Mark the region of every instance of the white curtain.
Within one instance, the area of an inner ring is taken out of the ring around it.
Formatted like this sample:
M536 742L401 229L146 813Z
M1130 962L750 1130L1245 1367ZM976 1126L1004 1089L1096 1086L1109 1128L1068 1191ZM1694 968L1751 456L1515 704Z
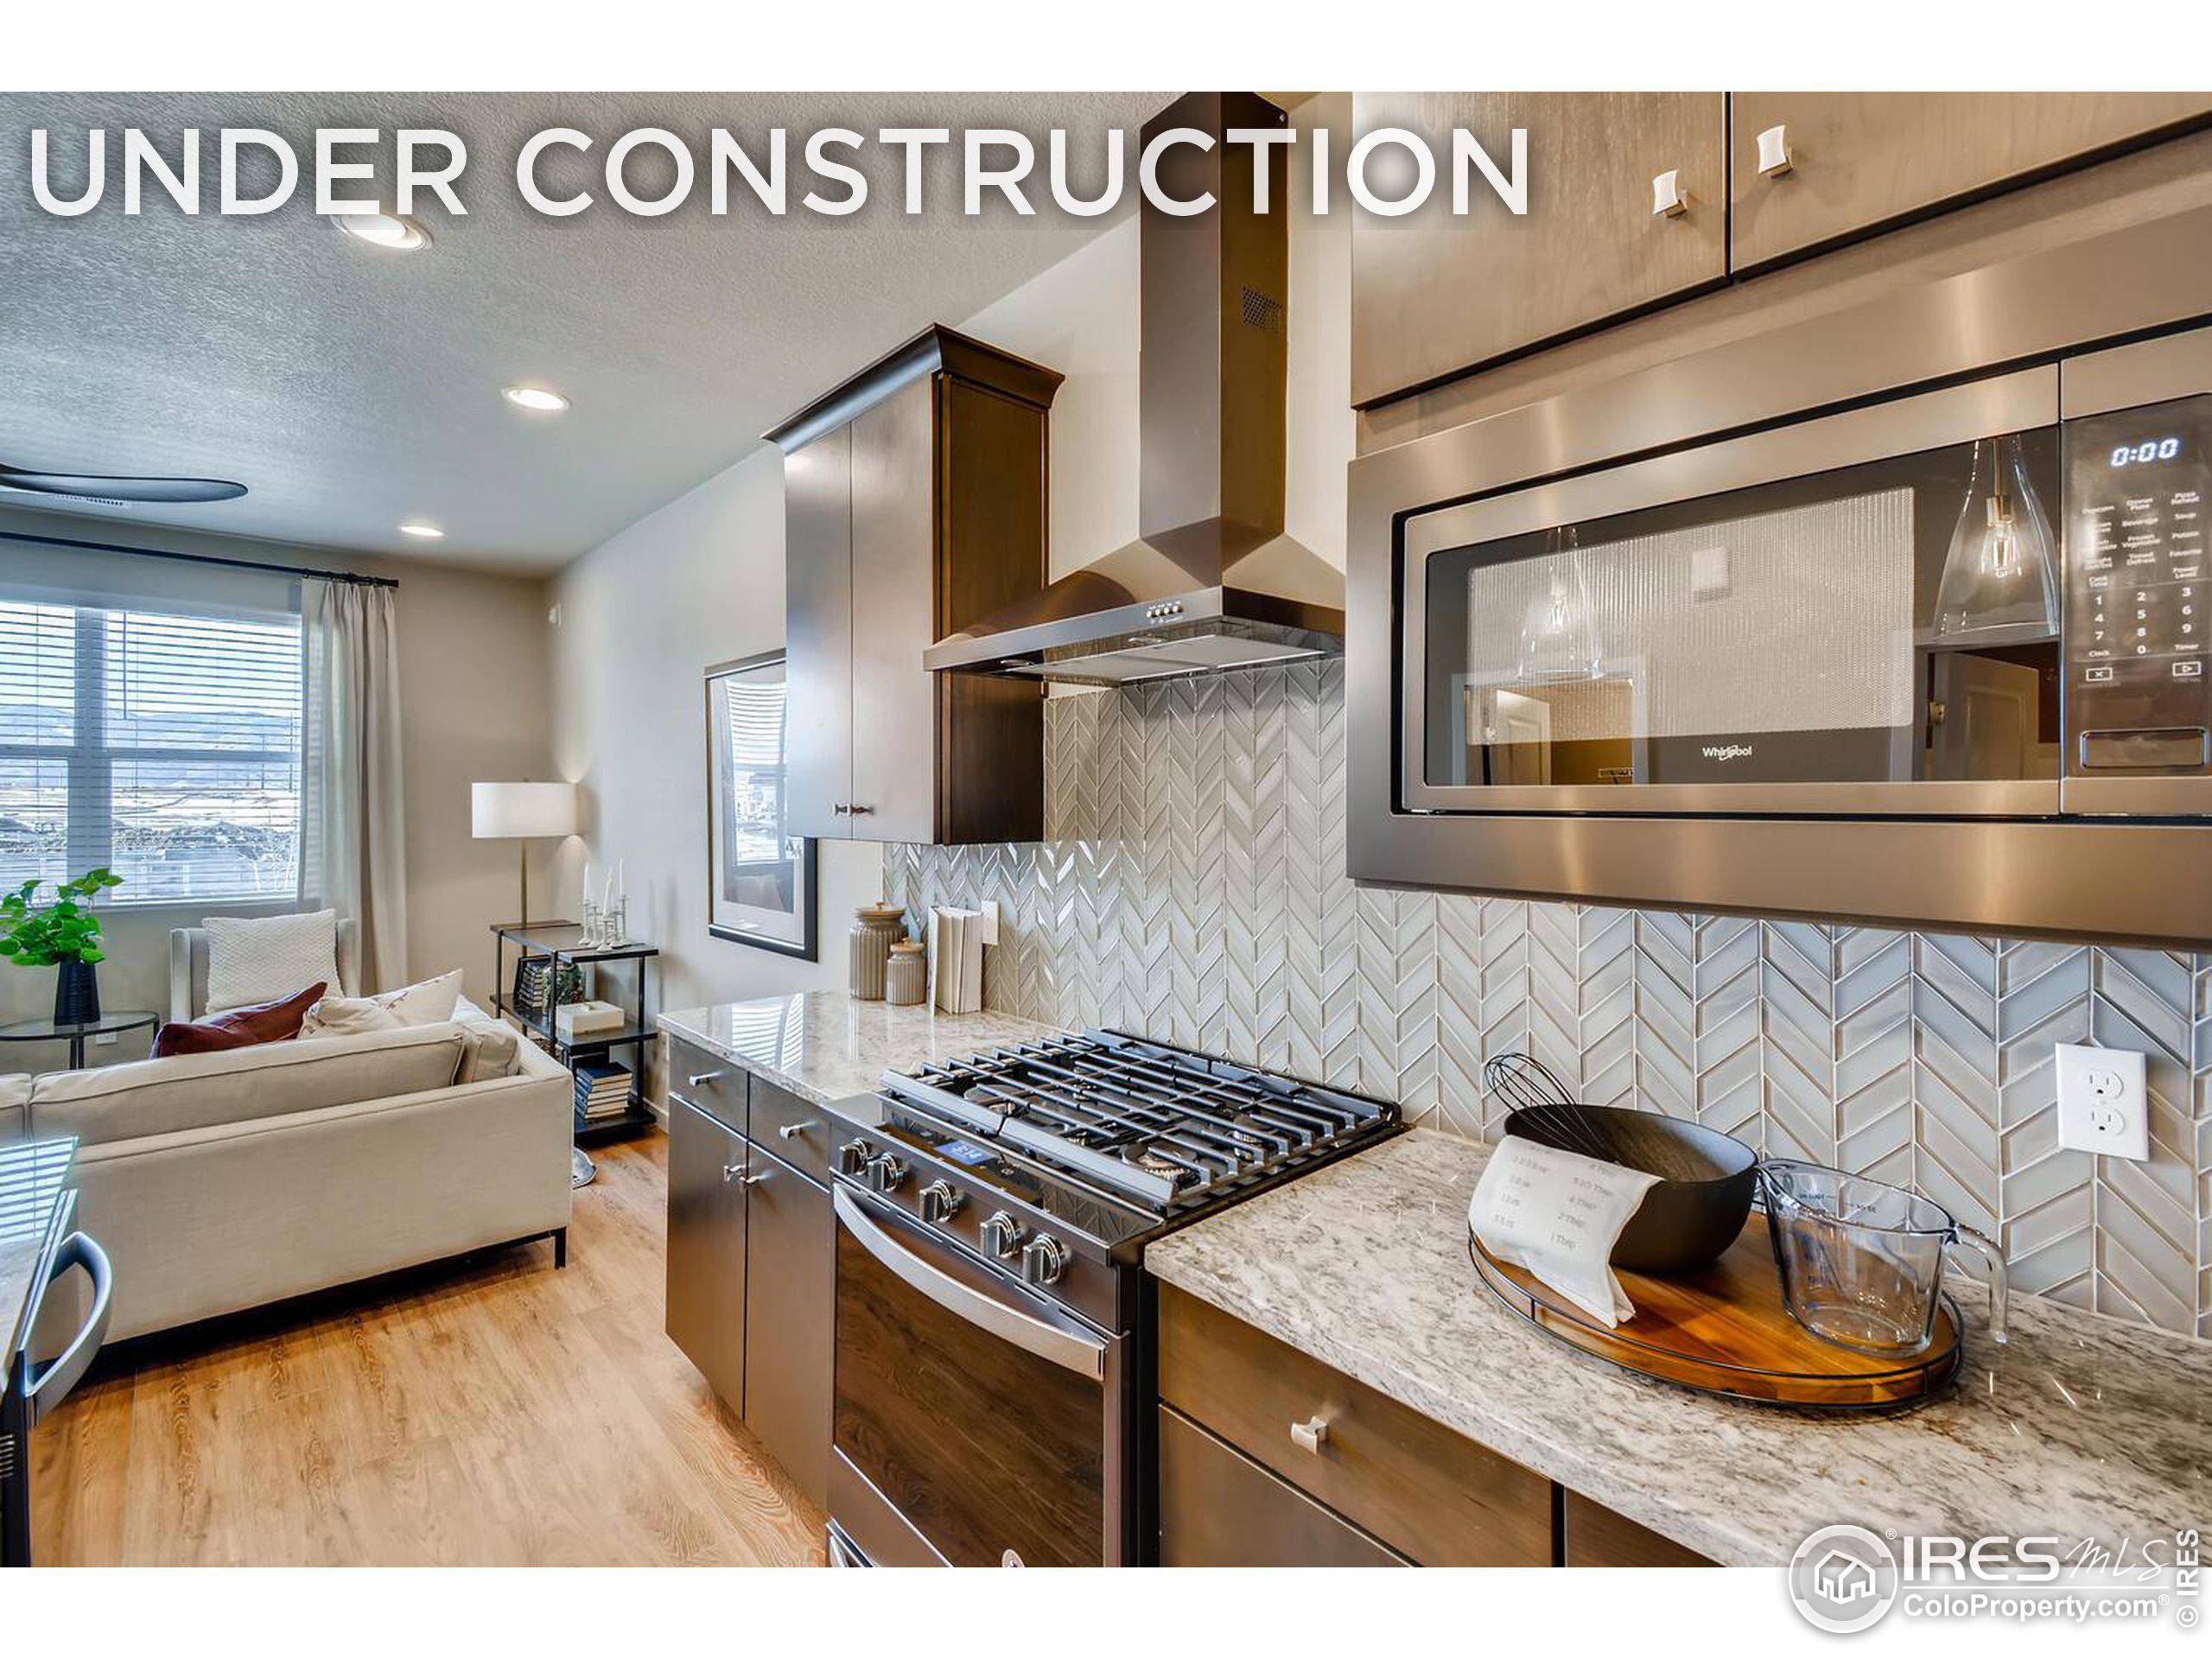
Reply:
M395 589L339 580L309 579L303 583L302 608L306 638L307 722L302 798L302 899L312 907L331 907L358 920L361 992L391 988L407 983L406 892Z

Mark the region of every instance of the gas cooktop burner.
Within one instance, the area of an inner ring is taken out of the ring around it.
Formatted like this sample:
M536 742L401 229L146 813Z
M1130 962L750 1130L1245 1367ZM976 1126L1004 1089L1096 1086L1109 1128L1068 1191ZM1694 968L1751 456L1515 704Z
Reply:
M1164 1216L1216 1193L1243 1189L1278 1171L1307 1164L1396 1125L1396 1109L1382 1102L1115 1032L1085 1031L883 1077L886 1100L950 1127L964 1137L995 1142L1096 1191Z

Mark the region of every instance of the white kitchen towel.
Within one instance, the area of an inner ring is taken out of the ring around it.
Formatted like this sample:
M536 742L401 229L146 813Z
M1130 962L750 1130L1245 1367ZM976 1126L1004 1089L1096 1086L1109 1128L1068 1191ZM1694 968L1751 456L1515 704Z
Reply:
M1657 1176L1510 1135L1493 1151L1478 1182L1467 1214L1474 1236L1497 1260L1523 1268L1595 1318L1616 1326L1636 1311L1608 1264L1611 1248Z

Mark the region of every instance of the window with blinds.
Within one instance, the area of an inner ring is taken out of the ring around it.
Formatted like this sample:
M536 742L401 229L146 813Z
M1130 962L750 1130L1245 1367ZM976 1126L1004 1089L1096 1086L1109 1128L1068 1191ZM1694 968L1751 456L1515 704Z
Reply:
M125 882L102 902L118 904L295 898L299 891L303 682L302 629L297 615L199 613L12 599L0 590L0 880L60 880L105 864Z

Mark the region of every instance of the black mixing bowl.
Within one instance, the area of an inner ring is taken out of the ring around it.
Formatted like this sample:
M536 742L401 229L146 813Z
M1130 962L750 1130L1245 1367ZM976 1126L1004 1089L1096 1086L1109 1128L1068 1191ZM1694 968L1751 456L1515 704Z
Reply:
M1692 1272L1712 1264L1736 1241L1747 1220L1757 1185L1758 1153L1732 1136L1691 1122L1626 1108L1576 1105L1515 1110L1505 1119L1504 1132L1553 1148L1593 1156L1600 1146L1612 1152L1611 1161L1659 1176L1621 1232L1609 1258L1616 1269L1664 1275Z

